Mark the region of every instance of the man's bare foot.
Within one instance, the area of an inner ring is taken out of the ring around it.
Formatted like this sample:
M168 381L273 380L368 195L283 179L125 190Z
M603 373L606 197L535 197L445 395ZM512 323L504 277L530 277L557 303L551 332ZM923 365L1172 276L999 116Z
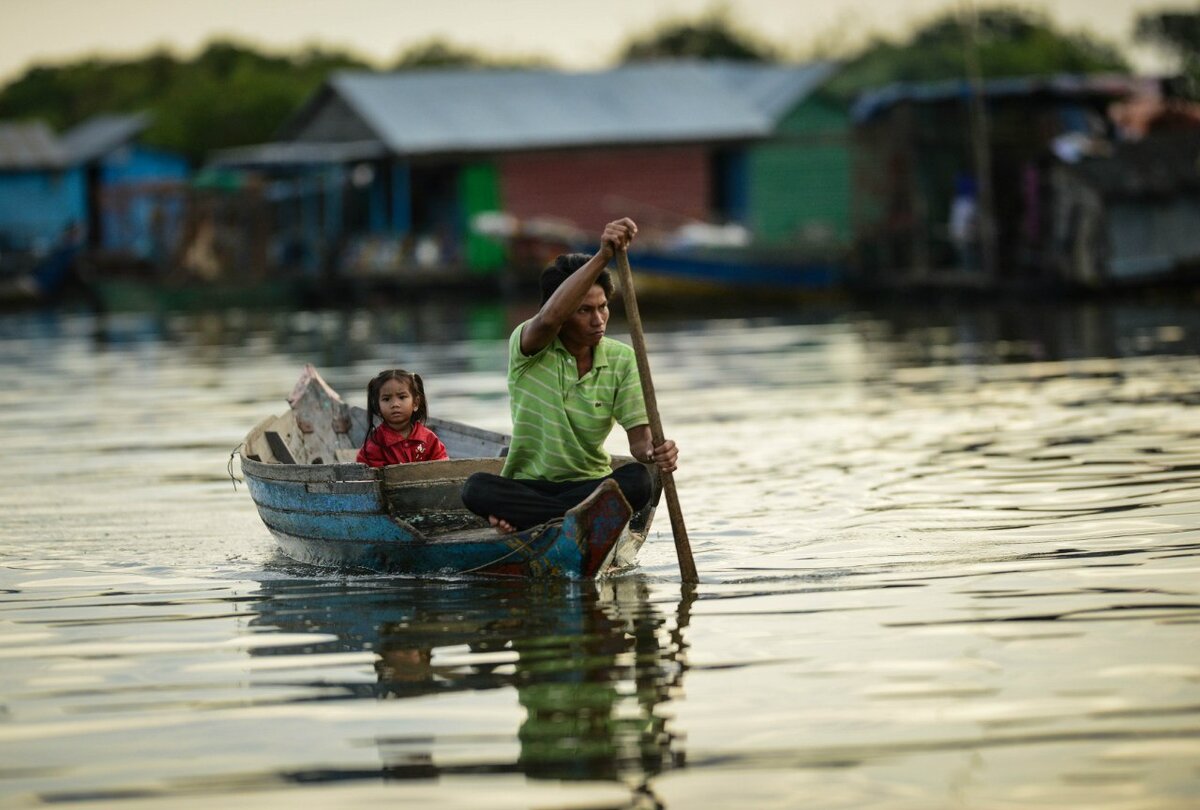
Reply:
M495 528L498 533L505 534L510 534L516 532L516 527L506 521L495 516L489 516L488 519L492 527Z

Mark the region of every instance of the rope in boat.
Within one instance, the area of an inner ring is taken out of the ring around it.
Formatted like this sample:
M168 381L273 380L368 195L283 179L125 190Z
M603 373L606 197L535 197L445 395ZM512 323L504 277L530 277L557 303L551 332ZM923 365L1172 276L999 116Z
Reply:
M545 533L546 529L543 529L531 535L528 541L522 541L517 538L519 543L517 547L512 549L507 553L494 560L475 567L453 572L455 574L470 574L497 565L517 553L528 550L532 550L531 546ZM533 559L545 555L546 549L540 553L530 559Z
M227 473L233 485L234 490L236 493L239 480L235 476L233 470L233 461L241 446L239 443L230 454L227 464Z

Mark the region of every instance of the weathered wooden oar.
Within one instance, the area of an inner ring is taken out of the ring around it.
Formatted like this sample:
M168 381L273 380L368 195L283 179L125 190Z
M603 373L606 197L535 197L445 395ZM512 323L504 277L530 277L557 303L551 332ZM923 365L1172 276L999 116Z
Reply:
M651 376L644 335L635 294L632 274L626 250L618 249L615 257L622 284L622 293L638 367L654 446L659 446L665 440ZM666 498L682 580L686 583L695 583L699 581L672 473L660 471L663 488Z

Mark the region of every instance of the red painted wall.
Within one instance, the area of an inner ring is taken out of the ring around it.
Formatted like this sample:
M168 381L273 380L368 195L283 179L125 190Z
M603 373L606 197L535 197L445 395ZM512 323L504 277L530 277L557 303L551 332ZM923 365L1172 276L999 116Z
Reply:
M697 145L662 147L610 148L506 155L497 159L504 210L518 217L551 216L567 220L598 235L606 222L624 215L636 220L640 227L672 229L691 219L708 220L710 205L710 163L706 149Z

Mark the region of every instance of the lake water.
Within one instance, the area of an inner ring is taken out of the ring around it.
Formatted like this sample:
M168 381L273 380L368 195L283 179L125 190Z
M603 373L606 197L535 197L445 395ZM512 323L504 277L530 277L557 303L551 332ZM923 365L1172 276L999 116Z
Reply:
M1194 305L1029 307L886 313L844 308L655 316L644 302L655 381L667 432L682 445L679 491L702 584L681 588L665 508L633 573L599 584L438 581L340 575L283 559L226 464L244 432L283 402L307 360L355 405L373 372L398 363L425 373L432 413L507 430L503 335L523 312L487 306L331 314L122 315L99 325L88 316L0 316L0 739L0 806L290 807L391 806L490 808L1194 808L1200 802L1200 312Z

